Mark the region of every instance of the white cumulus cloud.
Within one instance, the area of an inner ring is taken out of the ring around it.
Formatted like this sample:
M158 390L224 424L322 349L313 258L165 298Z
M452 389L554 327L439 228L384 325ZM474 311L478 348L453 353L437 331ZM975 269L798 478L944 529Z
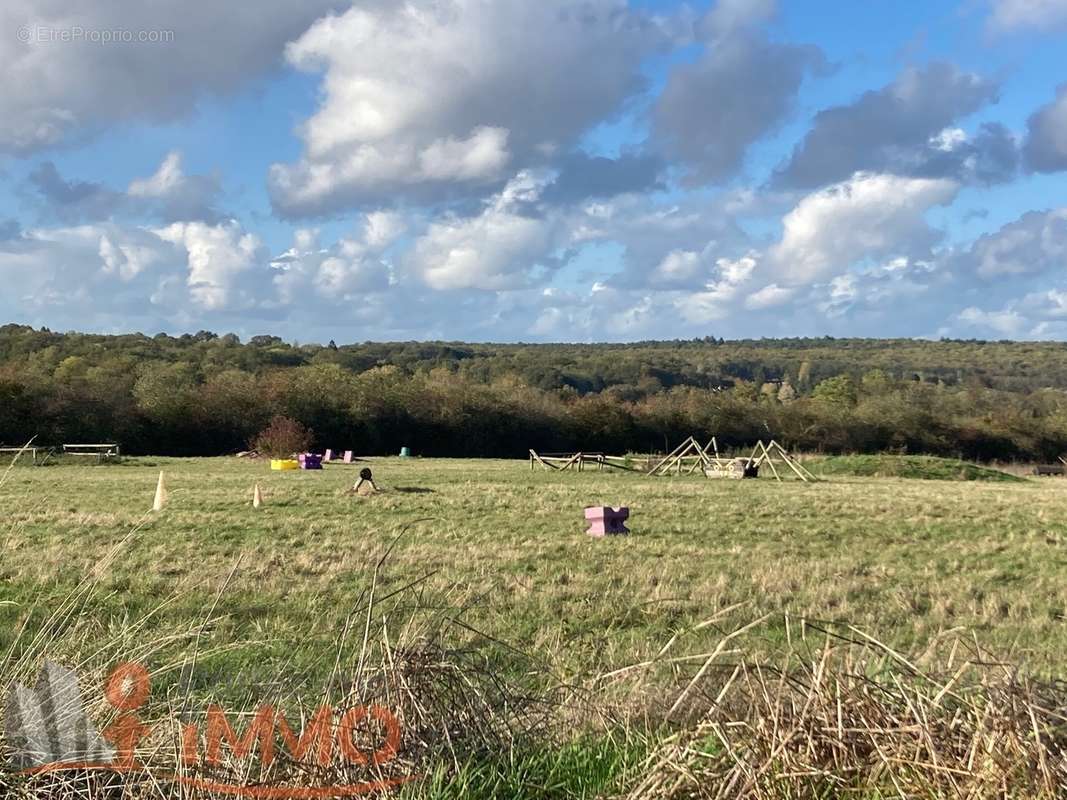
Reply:
M1067 0L992 0L992 13L988 22L990 29L996 32L1012 32L1026 29L1037 30L1057 29L1067 25Z
M859 260L926 252L941 236L926 223L925 215L932 207L949 203L956 195L959 185L947 179L910 178L891 175L857 173L851 179L805 196L783 219L783 238L769 253L781 279L791 285L810 283L842 272Z
M425 233L417 239L410 255L410 264L429 287L439 290L472 289L495 290L515 288L531 283L539 267L545 267L558 243L559 228L555 219L545 217L533 206L545 184L529 173L520 173L474 217L446 216L431 223Z
M656 27L619 0L589 0L580 5L564 0L531 3L520 0L404 0L398 3L357 5L342 13L323 17L286 48L287 60L298 69L323 72L321 105L299 130L306 151L298 162L273 165L269 174L272 199L281 213L294 216L320 214L355 206L380 203L399 194L417 197L435 196L452 188L483 186L573 143L581 133L613 111L625 98L644 85L639 70L643 58L664 40Z
M247 304L249 292L241 291L247 279L255 280L251 274L257 266L265 266L265 252L259 237L244 231L235 220L215 225L197 222L175 223L155 231L160 238L176 245L186 253L188 270L185 281L194 304L207 311L219 311L235 305Z
M6 0L0 7L0 67L6 79L0 97L0 151L26 153L78 139L117 123L135 121L169 122L192 111L199 97L231 92L278 64L285 42L303 32L318 16L337 4L337 0L261 0L252 14L240 4L196 0L180 3L143 2L113 3L88 0ZM117 31L128 31L134 40L105 42L98 37Z

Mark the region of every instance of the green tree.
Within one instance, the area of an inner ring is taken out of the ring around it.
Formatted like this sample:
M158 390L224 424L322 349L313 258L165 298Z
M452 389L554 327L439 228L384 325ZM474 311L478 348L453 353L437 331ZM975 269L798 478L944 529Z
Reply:
M170 364L150 364L143 368L132 390L139 409L156 423L181 427L194 416L198 397L198 384L196 368L191 364L181 362Z
M857 397L856 387L851 377L847 375L840 375L824 380L817 384L812 393L812 398L820 402L836 406L851 406L855 404Z

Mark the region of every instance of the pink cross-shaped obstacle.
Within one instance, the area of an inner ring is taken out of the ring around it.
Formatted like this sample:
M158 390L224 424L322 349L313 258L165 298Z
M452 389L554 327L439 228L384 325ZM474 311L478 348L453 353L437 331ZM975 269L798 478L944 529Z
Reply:
M629 513L628 507L613 508L609 507L586 507L584 515L590 526L586 533L592 536L601 537L607 535L628 534L629 530L625 527L624 522L628 519Z

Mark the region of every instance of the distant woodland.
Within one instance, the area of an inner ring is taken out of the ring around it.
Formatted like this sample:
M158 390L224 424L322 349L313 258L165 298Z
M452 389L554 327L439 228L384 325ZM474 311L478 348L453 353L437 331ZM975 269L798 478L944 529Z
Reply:
M404 444L423 456L523 457L529 448L547 451L649 452L667 450L691 434L738 447L770 436L797 450L831 452L905 452L959 456L975 460L1024 459L1050 460L1067 451L1067 344L944 340L797 339L656 341L625 344L470 344L445 342L302 345L263 335L244 342L231 334L90 336L8 324L0 328L0 444L118 441L129 454L214 455L242 450L276 416L290 417L311 429L316 446L376 454L394 453Z

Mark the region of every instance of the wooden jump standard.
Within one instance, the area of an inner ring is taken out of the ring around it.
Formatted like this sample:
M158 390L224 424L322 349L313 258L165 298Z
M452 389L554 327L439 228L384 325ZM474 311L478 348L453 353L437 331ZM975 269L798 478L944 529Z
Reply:
M538 464L547 469L560 470L575 469L580 472L584 470L585 465L588 461L596 464L598 470L602 470L607 457L600 453L586 453L582 452L561 454L557 453L547 454L539 454L531 448L529 454L531 470L535 469L535 465Z
M719 452L715 436L703 447L694 437L690 436L676 448L658 461L647 463L647 473L654 476L666 476L672 474L693 474L701 471L706 477L749 477L757 473L766 464L777 481L783 480L775 463L788 467L803 483L819 480L773 439L769 442L758 441L749 456L736 458L722 456ZM573 469L581 472L587 463L595 463L598 470L608 467L633 471L637 469L632 458L584 452L571 453L539 454L531 448L529 455L531 471L537 466L558 471Z

